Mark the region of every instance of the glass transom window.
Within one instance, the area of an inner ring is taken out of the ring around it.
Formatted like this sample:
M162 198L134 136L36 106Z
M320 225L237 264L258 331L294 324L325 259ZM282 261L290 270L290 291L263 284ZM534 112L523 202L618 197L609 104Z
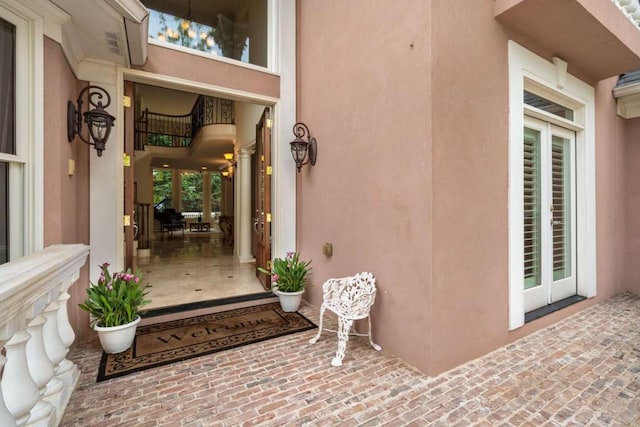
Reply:
M574 120L574 111L566 107L547 99L524 89L523 99L525 104L539 109L562 118L572 121Z

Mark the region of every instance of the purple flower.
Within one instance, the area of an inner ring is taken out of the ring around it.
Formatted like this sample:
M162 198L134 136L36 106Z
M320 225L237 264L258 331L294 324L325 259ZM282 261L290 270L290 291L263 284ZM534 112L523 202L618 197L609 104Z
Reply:
M287 252L287 253L286 257L289 258L293 258L295 256L295 252Z

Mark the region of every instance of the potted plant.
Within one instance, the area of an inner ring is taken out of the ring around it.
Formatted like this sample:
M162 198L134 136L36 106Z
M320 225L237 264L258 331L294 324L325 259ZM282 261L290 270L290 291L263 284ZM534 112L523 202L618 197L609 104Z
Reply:
M298 310L301 301L307 275L309 274L311 269L309 265L312 261L300 261L298 252L288 252L285 258L274 258L271 272L261 267L257 269L264 273L271 275L273 293L278 296L284 312L293 312Z
M118 353L126 350L132 345L137 325L140 321L139 309L151 301L145 299L147 286L142 282L142 274L139 270L134 274L129 269L125 272L109 273L109 263L105 263L100 266L102 272L96 285L92 284L87 290L87 298L84 302L79 304L80 308L90 313L92 319L91 325L98 333L101 344L106 353Z

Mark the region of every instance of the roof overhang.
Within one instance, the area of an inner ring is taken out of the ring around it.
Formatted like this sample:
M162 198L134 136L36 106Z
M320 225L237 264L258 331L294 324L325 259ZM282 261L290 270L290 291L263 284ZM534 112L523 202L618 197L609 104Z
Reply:
M63 10L69 17L62 25L62 46L69 62L79 78L83 78L79 73L83 61L99 63L109 63L127 67L134 65L143 65L147 58L148 34L148 18L149 12L139 0L50 0L52 4Z
M640 82L635 82L624 86L616 87L613 91L614 98L616 98L616 104L617 114L623 118L628 119L640 117Z
M494 0L494 16L507 29L532 40L548 51L597 81L618 75L640 67L640 29L630 16L621 10L613 0Z

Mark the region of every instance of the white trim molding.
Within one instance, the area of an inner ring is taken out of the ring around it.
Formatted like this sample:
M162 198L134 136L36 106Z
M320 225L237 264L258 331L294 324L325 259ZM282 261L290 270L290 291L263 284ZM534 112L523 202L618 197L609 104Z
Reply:
M587 297L596 296L596 208L595 149L595 93L592 87L571 75L560 72L565 65L558 61L550 62L536 55L513 41L508 41L509 67L509 283L509 331L524 326L525 305L524 299L523 196L523 133L525 110L523 99L524 88L573 109L576 136L577 210L577 294Z
M43 248L44 218L43 136L44 108L44 66L43 51L44 19L41 14L13 0L0 0L0 15L16 26L16 156L2 156L15 166L11 167L12 181L20 183L16 187L22 190L13 193L17 196L12 196L10 218L13 223L22 225L10 227L12 260L39 250ZM24 172L19 171L16 165L22 165Z

